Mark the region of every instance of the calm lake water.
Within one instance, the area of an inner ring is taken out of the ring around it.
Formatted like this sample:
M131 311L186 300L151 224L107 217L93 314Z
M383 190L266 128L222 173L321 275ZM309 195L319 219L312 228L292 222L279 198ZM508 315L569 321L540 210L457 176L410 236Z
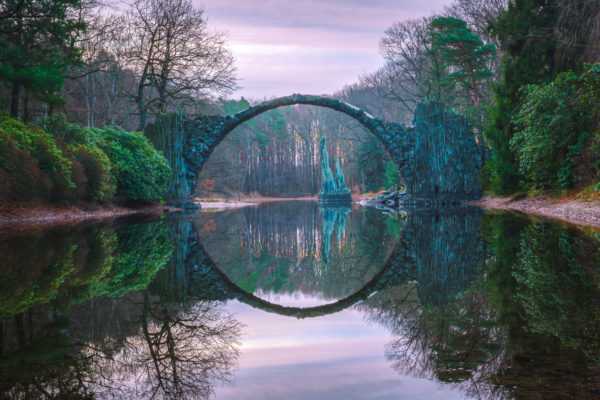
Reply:
M372 208L320 208L316 202L282 202L231 210L170 215L159 219L131 219L59 229L10 232L0 230L0 399L514 399L600 399L600 234L549 220L469 208L410 211L399 219Z

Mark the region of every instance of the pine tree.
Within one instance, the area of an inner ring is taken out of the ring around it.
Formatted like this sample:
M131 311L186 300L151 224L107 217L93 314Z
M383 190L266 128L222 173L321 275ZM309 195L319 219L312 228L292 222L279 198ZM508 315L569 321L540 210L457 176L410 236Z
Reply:
M478 35L471 30L463 20L449 17L441 17L433 20L430 27L431 45L430 53L439 54L444 65L448 70L449 74L441 84L448 86L458 85L466 89L476 111L480 106L479 81L491 78L493 74L488 67L495 54L495 48L493 44L484 44Z
M12 86L10 112L12 117L19 117L19 103L22 89L29 91L45 102L54 103L62 101L56 93L62 88L68 67L80 62L81 53L75 44L77 32L86 28L75 11L81 7L81 0L3 0L0 6L0 80L8 83Z

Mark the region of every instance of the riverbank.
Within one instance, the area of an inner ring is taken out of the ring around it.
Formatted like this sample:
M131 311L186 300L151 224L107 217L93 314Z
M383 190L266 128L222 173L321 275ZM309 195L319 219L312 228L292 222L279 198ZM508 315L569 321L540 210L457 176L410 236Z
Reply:
M155 203L148 202L135 204L130 206L110 204L104 205L91 204L69 205L56 204L26 205L14 202L2 201L0 205L0 229L19 229L31 227L44 227L76 224L88 220L101 220L121 217L131 215L159 215L178 210L179 209Z
M560 198L554 198L543 196L530 198L500 197L492 197L486 196L481 199L470 204L488 209L511 210L546 217L557 219L570 223L587 226L596 227L600 227L600 201L596 200L592 200L586 201L572 197Z
M179 210L179 209L155 203L143 203L130 206L118 205L48 205L28 206L13 202L0 202L0 229L19 229L33 227L45 227L76 224L85 221L94 221L115 218L132 215L159 215ZM600 227L600 201L596 200L585 201L571 197L557 199L544 196L530 198L500 197L486 196L469 204L488 209L509 210L561 220L566 222L585 226ZM225 209L254 206L260 203L280 201L316 201L318 197L286 198L255 198L229 199L212 199L208 201L198 200L203 210L216 211ZM366 205L365 200L368 196L353 196L355 204Z

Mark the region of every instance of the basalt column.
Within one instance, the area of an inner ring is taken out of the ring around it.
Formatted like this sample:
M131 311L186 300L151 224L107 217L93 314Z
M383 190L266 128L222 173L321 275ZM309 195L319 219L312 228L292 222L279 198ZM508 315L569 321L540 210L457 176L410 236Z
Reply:
M340 167L338 159L336 159L336 175L334 178L330 165L326 142L324 137L321 137L320 142L321 166L322 179L321 186L321 190L318 197L320 203L335 204L351 203L352 201L350 194L350 190L346 187L344 177Z
M478 199L482 194L482 188L479 179L479 173L485 161L485 149L483 145L478 143L466 117L455 112L445 110L442 104L436 102L417 105L414 118L414 128L410 133L413 145L409 161L402 171L407 190L410 196L409 202L438 204L455 203Z

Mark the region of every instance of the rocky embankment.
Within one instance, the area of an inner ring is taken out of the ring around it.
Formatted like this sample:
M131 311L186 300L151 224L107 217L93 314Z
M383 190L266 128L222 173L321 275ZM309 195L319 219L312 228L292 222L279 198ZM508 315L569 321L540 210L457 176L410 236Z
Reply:
M572 197L554 198L543 196L527 198L503 197L492 197L486 196L481 199L467 204L488 209L508 210L557 219L574 224L593 227L600 227L600 201ZM378 208L395 218L406 216L406 211L404 201L408 199L406 192L399 187L395 187L383 192L378 196L361 200L361 204Z
M364 199L359 203L362 205L374 207L383 211L383 213L391 216L396 219L405 217L407 213L403 207L403 203L408 197L406 192L402 187L397 186L382 192L376 197Z

